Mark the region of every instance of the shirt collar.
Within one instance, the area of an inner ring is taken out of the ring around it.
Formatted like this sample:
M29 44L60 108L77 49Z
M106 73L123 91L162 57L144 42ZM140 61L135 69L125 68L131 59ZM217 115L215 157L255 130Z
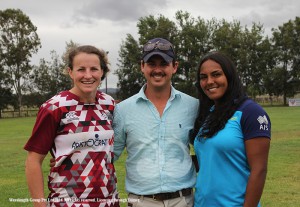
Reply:
M142 87L137 95L137 101L142 100L149 100L146 96L145 94L146 84L144 84L143 87ZM180 98L181 97L181 93L172 86L171 87L171 94L169 100L171 101L175 99L176 97Z

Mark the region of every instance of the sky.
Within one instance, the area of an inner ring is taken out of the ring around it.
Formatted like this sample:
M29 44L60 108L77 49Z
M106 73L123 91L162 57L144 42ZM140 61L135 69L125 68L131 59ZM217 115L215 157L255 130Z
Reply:
M72 41L81 45L90 44L103 49L109 52L108 57L111 63L111 71L108 75L107 80L107 87L114 88L117 86L117 76L113 74L117 67L120 46L129 33L138 40L137 25L139 18L151 15L155 16L162 15L173 21L175 20L175 13L180 10L188 12L195 18L200 17L207 20L214 18L230 21L236 20L240 21L242 26L251 26L253 22L263 24L266 34L270 34L271 28L277 28L283 24L300 16L300 0L253 0L249 1L237 0L187 0L183 1L179 0L153 0L149 1L143 0L55 0L48 1L44 0L0 0L0 10L4 10L10 8L22 10L30 19L37 28L37 33L41 41L42 47L37 54L33 54L32 63L37 65L42 57L50 61L50 52L54 50L58 55L62 55L65 51L66 43ZM101 88L106 87L106 83L102 83Z

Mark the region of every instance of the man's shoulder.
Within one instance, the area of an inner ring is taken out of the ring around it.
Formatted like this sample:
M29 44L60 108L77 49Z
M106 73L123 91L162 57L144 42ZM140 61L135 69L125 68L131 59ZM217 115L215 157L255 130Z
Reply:
M182 99L183 100L187 102L195 103L196 104L197 102L197 105L199 100L196 98L183 92L176 90L176 94L180 95L180 96Z
M198 100L198 99L190 95L183 92L179 91L180 94L185 97L192 100Z
M132 96L120 101L120 102L115 105L119 108L123 108L125 107L127 108L132 107L136 103L139 96L137 95L139 94L136 94Z

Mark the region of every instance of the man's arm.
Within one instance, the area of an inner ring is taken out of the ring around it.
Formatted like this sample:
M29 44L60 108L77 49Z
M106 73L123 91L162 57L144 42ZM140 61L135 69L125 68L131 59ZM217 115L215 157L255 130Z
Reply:
M120 111L121 110L118 106L118 104L117 104L114 111L113 125L114 135L114 150L113 148L114 154L114 161L116 161L121 155L126 145L126 136L124 126L124 118L121 116Z

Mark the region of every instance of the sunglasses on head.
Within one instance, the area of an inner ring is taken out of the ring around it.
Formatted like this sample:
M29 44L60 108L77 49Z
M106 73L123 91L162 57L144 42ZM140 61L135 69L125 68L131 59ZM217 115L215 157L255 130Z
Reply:
M156 43L151 43L145 44L143 50L146 52L153 51L151 50L158 49L164 51L166 51L170 49L173 50L172 44L168 43L154 42Z

